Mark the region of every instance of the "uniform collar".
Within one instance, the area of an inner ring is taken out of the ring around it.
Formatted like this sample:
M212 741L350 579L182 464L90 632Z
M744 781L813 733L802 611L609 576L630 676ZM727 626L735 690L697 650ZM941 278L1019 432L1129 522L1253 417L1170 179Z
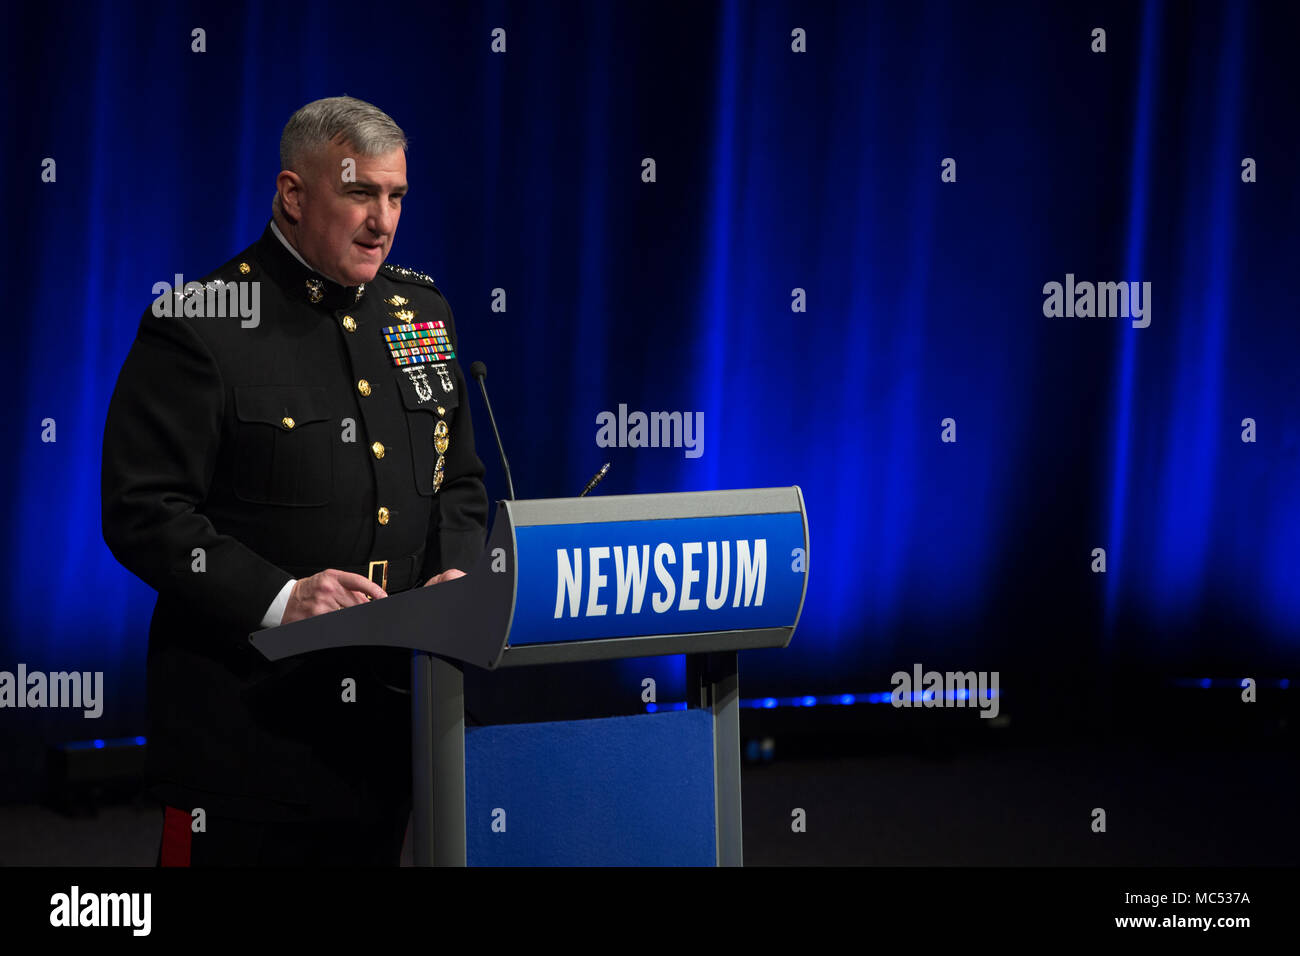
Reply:
M286 241L272 220L257 243L258 255L271 278L284 288L291 300L304 302L331 311L349 308L360 301L365 291L365 285L343 286L325 277L310 267Z
M269 228L275 236L293 256L299 262L310 269L309 265L301 255L288 241L278 227L273 218L269 224Z

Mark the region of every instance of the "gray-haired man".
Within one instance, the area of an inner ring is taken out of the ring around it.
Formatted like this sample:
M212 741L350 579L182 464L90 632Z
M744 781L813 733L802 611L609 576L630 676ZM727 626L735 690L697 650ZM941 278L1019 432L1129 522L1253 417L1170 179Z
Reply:
M183 294L163 296L145 313L113 394L104 435L102 493L104 539L121 563L158 591L148 650L149 725L148 766L165 813L161 864L397 863L409 812L409 712L401 684L408 670L405 652L337 650L270 665L247 644L247 633L460 575L482 549L488 503L473 437L451 310L429 277L387 264L406 189L405 135L385 113L360 100L338 97L312 102L295 113L284 130L272 221L257 242ZM241 284L258 283L255 322L216 307Z

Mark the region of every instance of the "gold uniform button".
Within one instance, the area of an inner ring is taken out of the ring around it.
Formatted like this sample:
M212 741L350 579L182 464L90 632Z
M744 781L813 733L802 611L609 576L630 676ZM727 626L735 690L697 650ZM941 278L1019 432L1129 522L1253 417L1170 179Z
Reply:
M348 332L354 332L356 329L356 322L351 315L344 315L342 322L344 329Z
M244 275L248 275L251 271L251 265L247 262L240 262L238 268L240 273Z
M379 507L377 514L377 519L380 525L388 525L390 515L389 510L385 507Z
M363 379L358 381L357 386L358 390L362 396L369 396L372 390L370 384L367 380Z
M287 429L291 429L295 426L295 422L293 418L287 416L282 419L283 426Z
M371 447L373 453L376 459L383 459L385 452L385 447L381 442L375 441Z

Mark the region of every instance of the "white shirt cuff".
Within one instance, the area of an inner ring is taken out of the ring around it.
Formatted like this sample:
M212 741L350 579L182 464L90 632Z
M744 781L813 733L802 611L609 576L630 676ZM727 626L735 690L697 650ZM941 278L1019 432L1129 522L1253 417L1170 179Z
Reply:
M267 610L261 622L261 628L280 626L293 587L297 579L291 579L282 588Z

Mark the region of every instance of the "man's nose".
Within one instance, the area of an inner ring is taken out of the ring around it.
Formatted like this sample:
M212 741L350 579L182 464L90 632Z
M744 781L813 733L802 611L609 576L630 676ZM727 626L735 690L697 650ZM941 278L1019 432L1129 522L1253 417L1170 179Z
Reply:
M379 235L390 235L395 228L399 211L385 200L381 198L373 208L367 226L375 233Z

